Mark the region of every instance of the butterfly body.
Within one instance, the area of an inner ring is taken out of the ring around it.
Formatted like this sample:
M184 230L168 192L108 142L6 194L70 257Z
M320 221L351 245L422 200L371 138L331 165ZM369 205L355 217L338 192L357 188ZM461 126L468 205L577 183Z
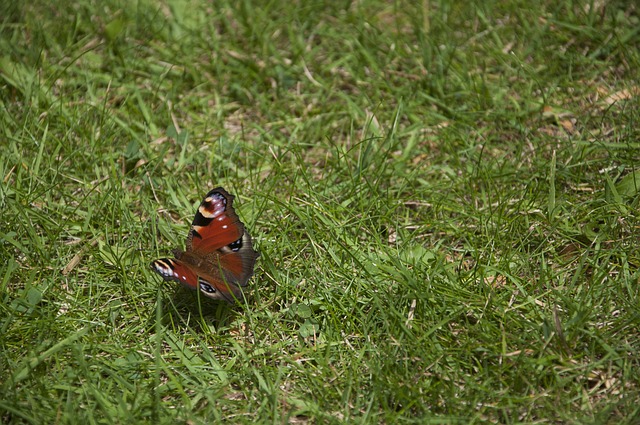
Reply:
M203 295L215 299L222 299L231 302L242 297L242 287L246 286L253 273L254 264L259 254L253 249L251 238L233 208L233 196L220 187L209 192L199 206L187 238L185 251L174 250L174 259L166 258L155 260L151 265L152 269L158 273L166 280L175 280L192 289L201 291Z

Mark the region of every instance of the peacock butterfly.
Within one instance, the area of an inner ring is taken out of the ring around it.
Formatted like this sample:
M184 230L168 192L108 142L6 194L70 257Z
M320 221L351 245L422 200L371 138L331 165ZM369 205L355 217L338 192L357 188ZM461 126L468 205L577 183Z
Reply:
M175 280L192 289L199 289L203 295L213 299L220 299L230 302L242 299L242 287L246 286L253 273L255 261L260 254L253 249L251 238L232 206L234 197L220 187L210 191L201 203L193 221L187 239L185 251L173 250L175 259L167 258L158 259L151 263L151 268L158 273L166 280Z

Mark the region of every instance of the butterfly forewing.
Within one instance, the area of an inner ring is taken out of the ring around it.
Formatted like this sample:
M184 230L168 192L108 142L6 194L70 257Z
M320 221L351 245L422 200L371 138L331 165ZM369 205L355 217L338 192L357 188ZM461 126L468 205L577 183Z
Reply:
M232 207L234 197L221 188L217 188L209 192L201 203L195 216L192 225L187 241L187 250L200 251L206 253L214 251L233 243L242 238L244 231L244 227Z
M196 290L197 286L192 283L197 282L198 277L195 271L191 267L186 267L184 263L176 259L162 258L164 259L159 259L152 262L152 269L161 275L166 280L172 280L177 281Z

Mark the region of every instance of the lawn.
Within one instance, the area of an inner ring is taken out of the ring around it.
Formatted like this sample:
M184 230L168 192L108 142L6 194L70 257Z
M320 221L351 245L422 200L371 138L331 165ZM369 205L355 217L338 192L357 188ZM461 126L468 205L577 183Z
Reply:
M165 0L37 1L0 4L0 422L39 424L381 423L638 424L640 419L640 9L634 1L407 1L318 2ZM235 196L234 206L261 253L244 299L235 305L213 300L154 274L149 263L183 246L202 196L219 185Z

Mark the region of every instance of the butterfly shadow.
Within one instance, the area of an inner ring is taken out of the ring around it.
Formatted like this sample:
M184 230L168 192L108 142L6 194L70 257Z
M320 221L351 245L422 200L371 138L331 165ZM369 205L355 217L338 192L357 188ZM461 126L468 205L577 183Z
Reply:
M217 330L229 327L237 315L238 309L243 308L238 305L232 305L224 301L216 300L212 300L202 295L197 291L193 291L189 289L179 286L170 291L162 295L162 309L161 324L177 331L188 328L197 333L210 333L213 329Z

